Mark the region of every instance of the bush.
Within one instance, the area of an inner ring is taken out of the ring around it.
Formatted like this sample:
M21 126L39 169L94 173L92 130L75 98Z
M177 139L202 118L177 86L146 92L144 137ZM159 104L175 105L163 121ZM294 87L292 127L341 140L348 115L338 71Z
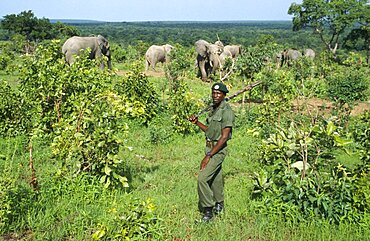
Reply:
M10 160L10 156L0 156L0 223L0 234L3 234L12 231L18 230L20 224L19 220L25 220L29 212L33 207L37 206L37 193L33 192L31 188L25 185L26 183L18 181L18 179L16 167L12 165Z
M21 96L20 92L12 88L8 85L6 81L0 80L0 100L1 98L0 107L0 136L15 136L24 133L28 128L29 122L29 118L22 108L22 103Z
M160 115L159 115L148 125L150 137L150 142L154 144L163 144L170 143L172 139L174 132L171 118L169 117L169 113L165 111Z
M36 50L35 57L29 57L21 70L20 79L20 89L22 93L23 101L26 105L24 113L31 117L32 124L29 128L29 133L37 133L42 136L50 135L52 141L53 155L63 164L63 171L69 171L75 174L86 171L97 175L106 186L117 185L128 186L127 181L122 171L121 161L117 155L123 139L119 135L128 131L122 117L135 115L144 116L146 121L151 116L152 112L145 113L141 107L152 107L149 102L141 103L139 109L137 105L138 101L128 97L118 95L113 89L113 76L110 72L97 69L97 60L92 61L87 58L86 54L76 57L76 61L70 66L66 65L60 54L59 41L53 41L46 45L40 45ZM146 96L148 100L156 101L151 96ZM141 92L143 97L145 92Z
M339 66L333 70L331 75L327 76L328 86L328 95L331 100L336 104L339 109L343 108L346 103L352 110L355 101L363 100L367 97L366 94L369 84L368 75L369 77L368 68L361 68L359 69L355 66L347 67L343 66Z
M196 101L191 92L189 92L188 87L183 78L183 76L189 66L187 60L188 62L187 54L186 50L179 45L176 45L174 49L171 52L171 61L166 66L166 77L170 84L170 96L168 104L169 112L171 113L174 129L175 132L183 134L186 134L194 132L194 126L188 121L188 117L196 111L200 105L200 103Z
M128 187L127 179L124 175L123 171L122 160L118 158L119 149L124 140L122 139L127 129L127 125L122 121L123 114L128 107L121 103L125 101L117 100L117 97L109 94L95 96L96 99L82 103L76 107L77 110L68 118L62 119L58 124L54 125L54 133L55 137L52 143L53 154L62 162L64 168L74 173L78 173L82 171L92 173L100 178L100 181L105 184L105 187L114 186L119 186Z
M163 228L159 220L155 214L155 207L151 199L144 201L139 200L127 194L124 200L116 200L120 202L114 202L106 211L110 213L110 218L102 222L96 227L92 237L93 240L109 240L113 239L124 240L160 240L164 237L161 231Z
M124 96L133 103L133 109L127 115L138 120L142 123L147 124L156 116L159 110L159 96L156 92L153 85L149 81L146 75L141 72L141 66L138 62L134 62L130 72L116 83L115 88L118 94Z
M355 223L361 222L369 210L368 202L360 201L362 197L368 197L368 179L356 171L352 171L340 164L335 158L334 150L350 143L350 141L340 137L340 129L331 121L316 124L316 125L299 127L293 123L289 129L285 130L281 129L263 141L261 160L267 171L255 174L255 187L252 195L262 199L265 207L260 207L266 212L276 214L276 210L282 213L288 221L303 220L311 218L321 218L333 223L339 223L343 221Z
M356 143L360 144L361 148L361 159L363 162L363 167L361 167L361 169L370 171L370 111L367 111L354 120L354 123L350 126L350 130L353 131L353 136Z
M14 61L15 56L14 51L12 48L13 45L9 42L0 42L0 70L5 71L7 70L9 65Z

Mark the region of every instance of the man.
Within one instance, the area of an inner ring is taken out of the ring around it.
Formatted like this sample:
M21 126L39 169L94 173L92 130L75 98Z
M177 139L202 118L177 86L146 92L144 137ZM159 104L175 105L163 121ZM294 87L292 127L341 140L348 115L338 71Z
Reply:
M225 100L226 94L229 92L226 86L222 83L215 83L212 87L212 94L213 106L206 120L206 125L200 122L196 116L189 117L189 121L198 126L201 130L205 132L206 142L205 155L200 165L200 172L198 176L198 187L199 205L203 214L202 222L209 222L213 217L213 211L216 215L224 212L224 193L222 173L222 164L227 154L227 141L232 137L232 129L234 125L235 117L234 113L229 104Z

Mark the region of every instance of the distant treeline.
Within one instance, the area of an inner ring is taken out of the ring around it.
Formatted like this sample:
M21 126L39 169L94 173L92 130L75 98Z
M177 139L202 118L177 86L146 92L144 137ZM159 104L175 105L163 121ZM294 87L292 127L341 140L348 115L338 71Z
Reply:
M193 46L195 41L202 39L213 42L219 39L226 44L240 44L244 46L248 46L256 44L259 38L268 35L272 35L276 43L289 47L302 49L307 47L317 49L321 44L319 39L310 31L305 31L293 32L291 21L230 21L210 22L164 21L158 22L114 22L88 23L84 22L78 23L67 23L78 28L83 36L94 35L100 34L106 37L111 41L116 42L124 46L131 45L135 45L140 41L151 44L178 43L186 47Z

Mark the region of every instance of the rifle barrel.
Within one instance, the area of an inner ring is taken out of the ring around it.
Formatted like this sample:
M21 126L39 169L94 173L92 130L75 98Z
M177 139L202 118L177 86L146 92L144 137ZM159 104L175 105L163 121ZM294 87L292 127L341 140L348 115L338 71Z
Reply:
M225 97L225 101L228 101L234 98L242 93L243 93L248 90L250 90L256 86L262 83L262 81L258 81L252 84L248 85L241 90L226 98ZM208 111L213 107L213 104L212 104L203 109L195 115L198 117Z

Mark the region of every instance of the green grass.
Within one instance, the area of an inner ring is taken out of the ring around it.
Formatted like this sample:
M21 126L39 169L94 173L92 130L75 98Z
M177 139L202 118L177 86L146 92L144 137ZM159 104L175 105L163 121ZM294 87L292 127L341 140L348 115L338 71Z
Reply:
M357 225L331 225L325 222L315 222L287 223L281 220L278 215L269 217L258 213L257 201L250 199L253 186L252 174L260 168L258 150L260 143L246 132L248 123L239 123L233 133L233 138L229 143L229 155L224 162L223 171L225 182L225 195L226 213L209 224L198 224L194 222L200 218L197 203L197 176L199 165L204 154L204 135L200 132L188 136L174 135L169 143L155 145L150 142L150 128L138 125L129 121L129 135L125 144L130 149L121 149L120 156L123 160L130 183L129 194L123 190L106 190L96 180L86 176L72 177L63 177L58 174L61 165L53 160L50 148L40 141L33 142L33 159L39 184L40 192L37 202L33 202L33 193L28 184L30 180L28 145L25 137L0 139L0 178L7 175L17 182L24 192L14 205L28 205L14 222L7 232L0 236L0 240L90 240L92 235L102 223L114 225L114 217L110 211L116 207L126 207L128 201L133 197L143 200L151 199L156 207L155 212L161 220L161 240L255 240L260 241L269 240L324 240L370 240L370 228ZM188 79L187 83L195 98L208 98L210 84L196 79ZM165 78L149 77L157 89L167 85ZM344 160L348 159L345 153L340 153L339 157ZM229 92L234 93L240 86L231 87Z
M135 147L130 155L137 167L136 172L137 176L132 180L135 187L131 193L143 199L152 198L157 206L158 213L163 220L165 228L165 239L170 240L310 240L366 240L370 232L355 225L341 226L331 225L324 223L305 223L293 224L285 223L277 217L268 218L262 215L257 215L255 204L250 198L252 183L251 174L259 167L256 153L258 144L252 138L247 136L244 129L235 130L234 137L229 144L230 154L225 161L224 166L226 214L217 218L212 223L204 225L193 222L201 217L197 209L197 193L196 189L197 175L201 159L203 155L204 137L202 133L184 137L179 136L170 144L161 146L153 145L141 138L133 139L128 143ZM131 129L136 135L143 137L146 130Z

